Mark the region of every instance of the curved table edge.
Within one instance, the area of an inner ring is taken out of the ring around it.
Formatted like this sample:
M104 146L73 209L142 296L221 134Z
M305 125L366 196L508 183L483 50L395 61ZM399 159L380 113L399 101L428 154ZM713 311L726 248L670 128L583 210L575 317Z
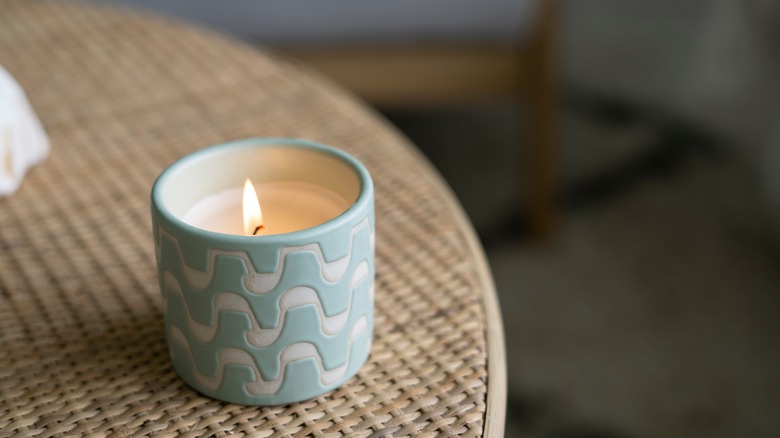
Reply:
M469 250L474 257L482 293L482 298L485 310L488 362L488 385L484 431L485 437L504 437L508 386L505 344L502 318L496 289L491 271L483 248L469 219L454 193L437 169L420 150L407 140L403 143L409 151L427 171L428 178L435 188L441 193L447 207L451 212L465 239ZM397 134L404 138L402 133Z

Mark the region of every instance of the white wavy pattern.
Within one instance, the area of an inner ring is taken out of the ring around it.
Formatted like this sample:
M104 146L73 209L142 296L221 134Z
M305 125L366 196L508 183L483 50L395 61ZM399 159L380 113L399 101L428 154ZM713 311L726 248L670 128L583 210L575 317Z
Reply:
M329 385L336 382L345 375L349 366L353 343L359 334L368 328L368 321L366 316L361 316L352 327L349 338L350 345L346 355L347 359L343 365L327 370L323 367L322 359L314 344L306 342L291 344L282 351L279 377L274 380L264 380L255 361L249 353L241 349L235 348L222 349L219 353L219 369L216 376L204 375L197 369L190 345L186 337L179 327L171 324L170 331L172 341L180 344L187 350L194 375L200 385L212 391L217 391L223 380L225 366L229 364L238 364L250 366L254 370L255 381L247 383L247 390L254 395L270 395L278 392L284 380L286 369L289 363L308 358L314 358L319 368L320 374L320 382L324 385Z
M274 342L280 335L284 326L287 311L292 308L310 304L314 304L317 308L320 318L321 330L328 335L333 335L342 329L347 322L352 309L352 303L355 287L361 282L369 277L369 267L368 262L364 260L359 263L353 271L350 281L350 293L348 299L349 307L345 311L329 317L325 315L324 309L318 294L314 289L307 287L294 287L284 292L279 300L280 312L279 320L276 328L266 329L261 328L247 300L239 294L231 292L222 292L217 295L214 302L214 319L216 323L212 325L200 323L192 318L188 307L184 299L180 284L171 272L165 270L164 279L167 293L173 293L180 296L186 314L187 324L190 331L197 340L204 343L209 342L215 337L219 326L219 313L224 310L245 313L251 321L251 327L246 336L249 343L258 347L265 347ZM369 296L373 297L374 282L369 280Z
M352 247L355 235L364 227L369 227L369 237L371 249L375 249L375 231L370 227L369 218L367 217L353 227L350 233L349 252L345 257L329 262L325 261L320 245L316 243L301 246L283 247L280 252L278 269L274 272L268 273L257 272L247 253L242 251L209 250L208 270L201 271L186 265L178 240L162 228L162 226L158 226L158 237L155 243L157 259L161 259L162 238L166 235L175 245L178 253L180 266L181 266L188 284L195 289L202 290L210 284L215 274L214 268L217 256L229 256L241 258L244 262L249 272L244 278L244 284L249 291L258 294L264 294L270 292L279 282L284 269L285 260L287 255L296 252L311 252L317 255L323 277L330 282L336 282L344 275L350 263L352 255Z

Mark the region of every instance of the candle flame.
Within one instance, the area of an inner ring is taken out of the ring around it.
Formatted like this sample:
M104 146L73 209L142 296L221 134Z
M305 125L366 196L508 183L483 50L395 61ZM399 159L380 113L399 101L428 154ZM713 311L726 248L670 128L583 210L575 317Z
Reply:
M263 219L257 195L251 180L247 178L244 185L243 196L243 217L244 231L246 235L258 235L263 226Z

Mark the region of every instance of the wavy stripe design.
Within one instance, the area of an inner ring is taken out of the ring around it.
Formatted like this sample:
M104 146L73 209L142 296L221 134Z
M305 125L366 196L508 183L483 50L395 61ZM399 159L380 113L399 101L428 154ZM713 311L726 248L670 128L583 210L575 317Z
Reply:
M279 304L281 311L278 322L277 327L269 329L262 329L246 298L236 293L230 292L222 292L217 295L214 301L213 324L204 324L197 321L192 318L180 285L175 276L169 271L164 272L165 289L167 293L173 293L179 296L182 300L189 330L197 340L204 343L211 342L215 337L219 327L219 313L224 310L245 313L251 321L251 329L246 332L247 341L252 345L258 347L264 347L273 343L280 335L284 327L287 310L297 307L312 304L316 306L320 317L321 329L326 335L333 335L342 329L349 319L352 308L352 302L356 286L369 277L369 267L368 262L364 260L355 267L350 278L350 287L347 310L330 317L326 316L322 303L316 290L309 287L295 287L284 292L279 299ZM373 297L374 284L370 281L369 288L369 296Z
M256 363L249 352L238 348L229 348L220 350L218 371L216 376L203 375L197 368L189 342L180 328L175 325L170 325L170 332L171 340L179 344L187 351L195 378L200 385L209 390L216 391L223 382L225 366L230 364L247 365L253 369L255 380L246 384L247 390L254 395L271 395L277 393L284 381L287 365L293 362L309 358L315 359L320 373L320 382L324 385L329 385L334 383L344 376L348 369L353 345L356 338L368 328L368 320L366 316L361 316L352 327L349 338L349 347L344 364L329 370L324 369L321 357L313 343L302 342L289 345L282 351L280 359L280 371L277 379L268 381L264 380Z
M253 404L275 404L303 400L342 383L356 372L370 354L375 289L374 270L375 235L369 211L356 225L339 229L337 234L295 242L295 246L284 246L282 241L261 245L250 251L235 244L216 249L207 241L184 242L157 223L155 245L166 317L166 331L174 366L179 374L196 389L225 401ZM188 266L186 256L201 256L206 268ZM327 263L323 254L333 254L327 250L346 255ZM274 272L258 272L257 265L262 269Z
M280 281L284 268L286 255L297 252L312 252L317 256L321 269L322 276L329 282L336 282L344 275L350 263L352 255L352 247L356 234L364 227L368 227L371 249L375 249L375 231L371 229L368 216L351 229L349 245L350 250L348 254L342 258L329 262L325 261L320 244L316 243L300 246L283 247L280 251L279 266L275 272L267 273L257 272L248 255L245 251L229 251L213 249L209 251L208 264L208 269L203 271L190 267L185 261L177 238L166 231L163 227L158 225L158 237L155 243L157 259L161 261L162 243L163 236L169 238L176 247L180 264L187 282L193 289L202 290L209 286L214 277L215 272L214 268L217 256L230 256L242 259L248 270L248 274L244 278L244 285L251 292L258 294L264 294L270 292Z

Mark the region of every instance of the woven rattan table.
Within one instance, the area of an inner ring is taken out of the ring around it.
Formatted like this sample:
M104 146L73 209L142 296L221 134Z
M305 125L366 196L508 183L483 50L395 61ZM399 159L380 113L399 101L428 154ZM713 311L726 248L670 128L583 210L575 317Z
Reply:
M489 271L471 227L446 186L418 151L370 109L305 68L209 32L149 16L97 6L59 2L0 0L0 63L21 82L53 142L51 157L30 172L18 193L0 201L0 436L154 436L299 435L332 436L499 436L503 431L506 380L500 317ZM266 408L231 405L198 395L173 372L165 343L149 211L149 191L156 176L177 158L210 144L256 136L304 137L343 148L365 162L376 182L377 262L375 340L368 364L343 387L309 402Z

